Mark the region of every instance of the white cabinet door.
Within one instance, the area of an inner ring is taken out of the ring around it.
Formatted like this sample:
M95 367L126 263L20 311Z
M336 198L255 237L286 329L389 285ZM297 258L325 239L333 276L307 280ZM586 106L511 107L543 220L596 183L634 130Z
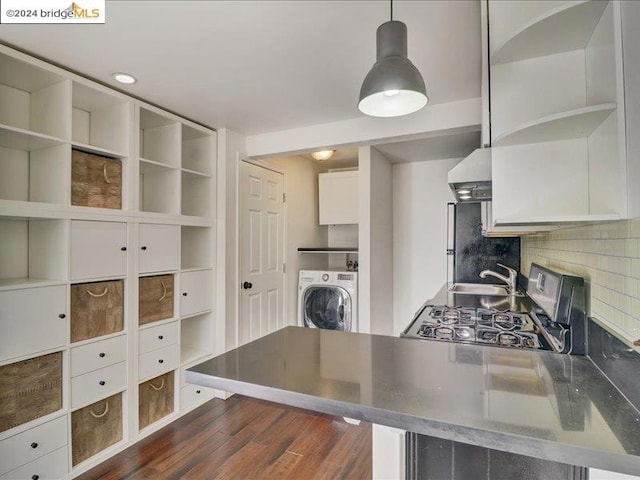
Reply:
M348 171L344 172L332 172L319 174L319 224L323 225L330 224L356 224L359 222L358 215L358 171Z
M66 286L53 286L0 292L0 357L0 361L19 356L38 352L62 346L66 344Z
M125 223L87 221L71 221L71 236L70 267L72 280L81 279L103 278L107 277L122 276L126 275L127 245L127 228Z
M145 273L177 270L179 265L179 249L180 227L176 225L140 224L139 237L139 272Z
M208 310L212 308L212 298L213 294L212 283L212 270L204 270L202 271L188 272L181 275L180 315L185 316Z

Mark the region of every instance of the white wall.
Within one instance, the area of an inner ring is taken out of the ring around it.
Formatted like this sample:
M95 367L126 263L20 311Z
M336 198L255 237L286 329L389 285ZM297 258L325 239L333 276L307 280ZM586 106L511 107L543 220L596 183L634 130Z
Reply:
M392 163L376 150L370 147L359 147L359 154L359 211L360 215L359 234L359 332L393 335L393 202Z
M218 302L217 310L220 321L216 330L217 338L225 338L224 350L229 350L237 347L238 303L239 288L238 269L238 204L238 171L240 159L244 154L245 138L235 132L222 128L218 132L218 162L224 162L224 168L220 169L221 175L217 183L224 182L224 202L218 197L219 209L221 201L225 209L225 228L221 229L224 236L217 239L225 244L223 258L218 258L217 266L225 266L224 273L220 267L218 271L218 281L222 288L224 301ZM215 347L219 348L218 342Z
M447 173L462 159L446 159L393 165L393 316L394 320L393 334L398 335L409 323L416 310L442 287L447 279L446 234L446 203L454 201L454 197L447 183Z
M312 269L325 270L328 265L327 254L298 254L297 247L324 247L328 246L327 233L327 226L320 226L318 222L318 174L326 170L326 167L314 160L301 156L279 158L270 158L264 162L272 165L279 171L284 172L286 200L285 206L286 216L285 259L286 263L285 284L285 322L290 325L297 325L297 295L298 271L302 269Z

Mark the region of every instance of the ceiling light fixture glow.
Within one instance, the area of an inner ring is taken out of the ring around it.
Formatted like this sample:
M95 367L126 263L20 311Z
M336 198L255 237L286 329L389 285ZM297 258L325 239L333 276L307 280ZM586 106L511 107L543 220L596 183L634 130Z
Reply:
M116 72L112 74L112 77L117 81L124 84L133 84L137 82L137 79L131 75L123 72Z
M460 198L462 200L469 200L473 197L470 195L460 195L459 199Z
M467 189L459 189L461 190L457 190L457 193L461 195L466 195L471 193L471 190Z
M424 107L428 101L424 81L419 71L407 57L407 26L402 22L393 20L393 0L390 0L391 20L379 26L376 33L376 39L377 51L376 62L365 78L360 93L358 107L361 112L367 115L378 117L391 117L400 116L412 113Z
M335 151L336 150L321 150L323 151L319 151L311 153L311 156L315 159L319 161L323 161L327 160L332 157Z

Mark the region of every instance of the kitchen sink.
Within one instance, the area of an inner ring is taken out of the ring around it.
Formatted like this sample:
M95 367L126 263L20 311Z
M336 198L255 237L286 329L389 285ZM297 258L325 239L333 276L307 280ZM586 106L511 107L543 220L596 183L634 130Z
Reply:
M459 294L482 295L505 296L510 296L506 286L501 285L487 284L459 283L450 284L448 291L454 293ZM520 293L516 292L513 296L524 296Z

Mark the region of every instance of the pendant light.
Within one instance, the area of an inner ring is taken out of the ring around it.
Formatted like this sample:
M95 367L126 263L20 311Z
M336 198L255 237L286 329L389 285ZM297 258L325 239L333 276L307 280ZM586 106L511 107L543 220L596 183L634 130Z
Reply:
M400 116L412 113L424 107L428 101L424 81L419 71L407 57L407 26L402 22L393 20L393 0L390 0L391 20L379 26L376 33L377 47L377 61L367 75L361 87L358 108L364 114L377 117L391 117Z

